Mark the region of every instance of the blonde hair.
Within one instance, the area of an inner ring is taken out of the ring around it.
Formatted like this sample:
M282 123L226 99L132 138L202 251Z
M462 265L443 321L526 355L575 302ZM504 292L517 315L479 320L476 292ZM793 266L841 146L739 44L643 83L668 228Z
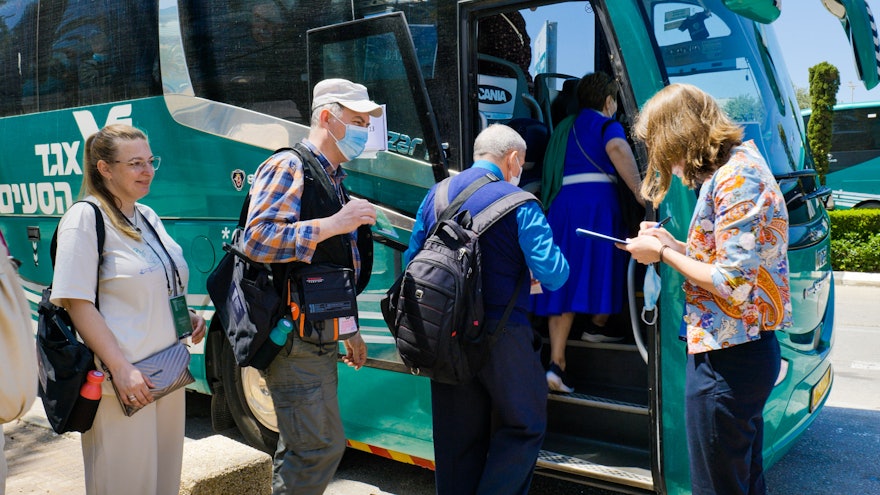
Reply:
M136 240L141 240L141 235L125 218L119 207L120 201L109 189L97 166L98 161L103 160L108 163L112 163L117 160L118 145L120 141L148 140L146 136L141 130L125 124L112 124L105 127L87 138L84 153L84 162L83 179L80 192L80 199L91 195L95 196L104 207L112 224L125 235Z
M743 129L730 119L711 96L695 86L687 84L671 84L658 92L647 101L636 118L633 129L635 137L645 143L648 154L648 164L645 178L641 187L641 195L656 205L662 201L670 187L673 166L683 162L683 184L690 188L694 188L730 159L733 148L741 144L743 139Z

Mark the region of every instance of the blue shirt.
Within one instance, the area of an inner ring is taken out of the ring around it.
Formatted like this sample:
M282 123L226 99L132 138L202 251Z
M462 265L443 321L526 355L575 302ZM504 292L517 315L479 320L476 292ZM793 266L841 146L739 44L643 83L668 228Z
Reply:
M519 244L533 277L541 282L543 286L549 290L555 290L562 286L569 276L569 267L567 261L558 247L554 244L552 232L538 202L531 201L518 207L516 211ZM404 264L408 264L417 251L421 249L427 236L424 217L425 202L424 199L417 213L408 249L404 254ZM500 169L492 162L481 160L474 163L473 168L483 168L503 180L503 175Z

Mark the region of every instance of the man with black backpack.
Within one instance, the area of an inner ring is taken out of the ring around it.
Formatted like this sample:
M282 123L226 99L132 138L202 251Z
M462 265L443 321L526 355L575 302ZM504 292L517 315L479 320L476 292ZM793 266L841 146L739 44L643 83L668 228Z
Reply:
M537 200L531 200L508 212L480 235L483 308L485 312L484 327L495 334L490 336L492 345L474 378L459 385L431 380L436 486L438 495L481 494L527 494L536 461L545 435L547 386L543 367L540 361L541 338L529 325L529 272L548 289L555 289L564 283L570 273L567 262L553 241L553 236ZM526 145L522 137L509 127L495 124L482 131L474 142L474 165L449 180L442 188L448 196L447 204L470 185L488 174L496 179L480 187L465 200L459 211L467 211L474 217L494 202L519 190L516 186L525 160ZM440 187L434 186L419 208L408 249L404 256L407 263L420 250L437 220L435 197ZM506 311L508 316L505 325L497 327ZM512 310L505 311L513 297Z
M242 251L253 261L272 264L274 282L283 300L284 316L295 330L266 371L266 382L275 405L280 436L274 462L273 493L323 494L344 453L345 441L337 398L337 366L338 340L344 339L346 354L343 361L358 369L366 363L366 345L357 330L355 288L362 290L368 280L372 262L372 241L369 227L376 222L376 210L367 200L351 199L342 183L345 173L339 165L355 158L365 149L371 117L382 117L382 108L370 100L366 87L343 79L327 79L316 84L313 91L310 135L292 148L280 150L260 165L255 175L249 211L242 238ZM321 287L328 279L339 283L314 297L330 297L336 307L345 306L349 313L314 315L308 303L312 287Z

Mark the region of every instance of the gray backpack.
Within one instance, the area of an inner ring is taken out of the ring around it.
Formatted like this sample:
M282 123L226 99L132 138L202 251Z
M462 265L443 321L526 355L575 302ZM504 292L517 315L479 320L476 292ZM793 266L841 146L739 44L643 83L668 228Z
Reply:
M500 179L488 173L467 187L447 206L449 178L440 183L436 191L434 208L437 215L437 222L429 233L421 250L414 256L381 303L383 315L391 331L401 358L413 374L425 376L442 383L461 384L471 379L481 368L491 346L512 311L523 277L514 291L498 326L490 332L484 324L479 236L506 214L528 201L535 200L534 195L521 191L503 196L472 218L469 211L459 211L465 200L481 187Z

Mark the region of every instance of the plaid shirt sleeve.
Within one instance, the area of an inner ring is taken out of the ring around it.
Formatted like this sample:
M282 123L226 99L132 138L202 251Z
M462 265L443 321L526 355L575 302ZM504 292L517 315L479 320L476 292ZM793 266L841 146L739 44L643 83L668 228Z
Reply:
M243 235L242 249L253 261L271 263L297 261L310 262L317 246L317 238L320 232L318 220L299 221L304 183L303 163L294 153L290 151L274 155L261 164L256 173L251 190L251 202Z

